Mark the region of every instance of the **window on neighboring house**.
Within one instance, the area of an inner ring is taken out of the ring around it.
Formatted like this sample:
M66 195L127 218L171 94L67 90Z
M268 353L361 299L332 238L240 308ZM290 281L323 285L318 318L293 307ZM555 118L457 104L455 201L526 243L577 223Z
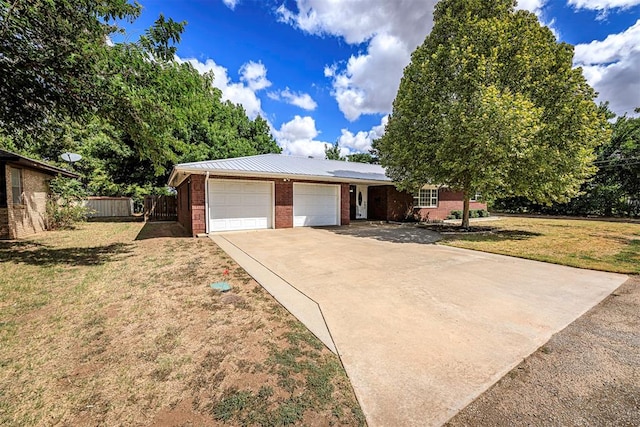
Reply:
M22 169L15 168L11 168L11 174L12 196L12 200L14 205L18 205L23 204L23 196L22 198L23 190L23 186Z
M425 208L433 208L437 207L438 203L438 189L426 189L422 188L414 196L414 207Z
M0 164L0 207L2 208L6 208L7 206L7 192L6 177L6 173L5 164Z
M481 200L481 193L477 192L475 192L475 194L471 196L470 201L472 202L476 202Z

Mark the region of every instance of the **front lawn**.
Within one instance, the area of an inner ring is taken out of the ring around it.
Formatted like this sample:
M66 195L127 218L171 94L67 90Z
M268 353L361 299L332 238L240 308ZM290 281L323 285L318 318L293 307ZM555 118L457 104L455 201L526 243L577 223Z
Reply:
M445 233L441 244L458 247L525 258L583 268L631 274L640 274L640 223L611 222L591 220L550 219L536 218L504 218L497 221L478 223L478 226L487 227L487 231L474 233Z
M0 241L0 425L219 425L224 422L234 425L301 425L364 424L364 419L339 360L209 239L183 238L182 229L174 223L85 223L78 230L43 233L21 241ZM223 295L209 288L210 283L226 279L234 289Z

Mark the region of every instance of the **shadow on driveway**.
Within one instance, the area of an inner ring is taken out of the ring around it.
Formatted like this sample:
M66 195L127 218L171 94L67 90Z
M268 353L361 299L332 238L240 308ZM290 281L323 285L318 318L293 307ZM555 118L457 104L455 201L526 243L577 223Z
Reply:
M399 243L409 243L432 244L442 239L442 236L438 232L417 227L415 224L378 224L364 223L360 224L356 223L348 226L324 228L323 229L339 235L346 235L355 237L368 238L386 242Z

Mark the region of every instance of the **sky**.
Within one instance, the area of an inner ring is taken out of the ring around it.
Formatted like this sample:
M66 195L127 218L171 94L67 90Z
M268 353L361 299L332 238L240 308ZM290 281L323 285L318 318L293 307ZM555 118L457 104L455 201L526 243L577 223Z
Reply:
M243 105L250 118L260 115L269 122L273 135L285 154L324 157L324 145L338 142L343 154L369 151L372 140L381 136L405 67L409 63L411 52L422 43L432 28L435 0L139 0L143 7L142 17L127 27L127 37L136 40L161 13L178 21L186 21L187 25L177 51L180 60L190 62L201 72L214 71L214 85L222 91L223 98ZM609 101L611 109L618 115L636 115L633 110L640 105L640 0L520 0L518 7L535 13L542 24L548 26L559 40L575 46L574 65L582 67L585 78L599 94L597 102Z

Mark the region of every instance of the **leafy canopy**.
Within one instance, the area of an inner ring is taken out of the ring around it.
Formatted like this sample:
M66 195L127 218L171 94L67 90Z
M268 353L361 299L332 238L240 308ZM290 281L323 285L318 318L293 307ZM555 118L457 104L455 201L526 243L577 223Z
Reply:
M259 154L280 151L272 136L267 122L259 117L251 121L241 106L222 101L220 91L212 86L213 74L200 75L190 64L178 61L175 56L176 47L186 24L161 15L137 42L109 43L109 36L122 31L117 24L119 20L135 20L140 12L140 4L126 0L20 0L12 1L0 0L0 95L4 101L0 109L0 147L52 161L65 151L81 153L84 158L72 167L80 173L91 194L141 196L146 193L162 191L170 168L174 163Z
M441 184L464 193L466 225L468 225L468 200L477 190L489 199L498 195L518 195L543 203L565 200L578 192L580 185L595 169L592 165L594 148L608 138L608 124L593 101L596 95L586 82L580 69L572 69L573 47L564 43L557 43L551 31L540 25L535 15L525 11L515 11L513 0L443 0L435 7L433 31L413 53L410 64L406 67L384 136L373 144L382 164L401 189L414 190L426 183Z

